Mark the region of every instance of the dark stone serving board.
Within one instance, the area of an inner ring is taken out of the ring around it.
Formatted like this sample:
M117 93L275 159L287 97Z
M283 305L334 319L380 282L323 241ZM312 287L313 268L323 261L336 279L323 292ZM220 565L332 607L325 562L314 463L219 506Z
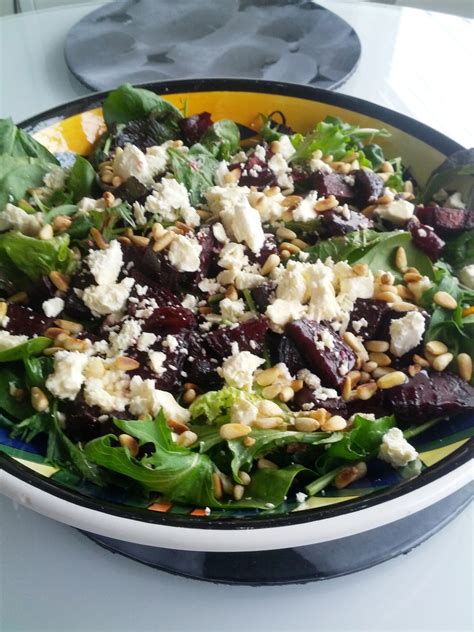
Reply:
M89 13L71 29L65 42L65 56L69 69L85 85L96 90L110 89L124 82L137 83L178 78L207 77L237 77L284 81L324 88L337 88L354 72L361 53L360 39L350 25L330 11L307 0L217 0L206 2L198 0L118 0Z

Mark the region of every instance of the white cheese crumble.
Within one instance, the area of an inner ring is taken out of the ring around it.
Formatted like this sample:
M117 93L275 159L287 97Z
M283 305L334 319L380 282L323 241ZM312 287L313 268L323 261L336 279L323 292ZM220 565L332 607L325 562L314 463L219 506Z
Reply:
M402 431L398 428L394 427L384 434L378 455L378 458L389 463L394 467L403 467L417 458L418 454L414 447L404 438Z
M98 406L103 412L124 411L128 403L128 388L130 380L129 376L123 371L109 369L107 369L102 377L86 377L84 384L84 398L87 404L91 406Z
M289 136L287 135L281 135L278 140L279 146L279 152L284 159L288 161L295 152L295 149L293 145Z
M119 332L111 332L109 336L109 342L113 351L117 354L126 350L131 346L136 344L142 332L140 324L137 320L129 319L123 323Z
M287 162L281 153L275 153L268 162L268 167L272 170L276 177L278 185L284 190L289 193L293 191L293 181L290 174L291 170Z
M28 214L24 210L10 203L7 203L3 212L0 213L0 232L3 232L7 230L16 230L27 236L36 237L43 226L43 213Z
M238 423L246 425L250 425L257 419L258 413L258 408L254 404L243 397L241 397L232 404L230 415L230 423Z
M107 285L115 283L117 280L123 264L123 255L121 245L117 240L113 240L105 250L92 250L87 257L86 261L93 276L98 285Z
M233 236L236 241L240 243L244 243L255 253L259 253L265 241L265 237L260 218L259 212L250 205L246 198L244 202L240 202L236 204L232 210L223 210L220 215L227 233Z
M82 300L95 316L105 315L120 312L124 309L131 290L134 284L134 279L130 278L124 278L120 283L116 284L106 285L90 286L85 289L82 296Z
M296 500L299 504L304 503L308 496L305 493L301 492L297 492L296 495Z
M43 181L47 188L53 190L59 190L63 189L65 185L66 173L61 167L57 166L53 166L50 171L45 174Z
M467 207L466 206L462 199L461 193L458 191L448 196L445 202L445 206L449 208L461 209L465 209Z
M361 318L361 319L352 322L352 327L356 333L360 333L360 331L368 326L368 322L365 318Z
M225 298L219 302L219 308L223 319L228 320L233 322L239 320L243 315L245 311L245 302L241 299L235 300L233 301L228 298Z
M228 270L236 270L240 271L244 266L248 264L248 258L245 254L245 250L244 245L233 242L229 242L224 245L219 255L218 264L221 267Z
M155 388L155 380L148 379L144 380L139 376L134 376L130 382L130 400L129 409L132 414L138 416L144 414L149 414L155 417L161 409L167 420L173 420L186 423L190 417L189 411L178 404L172 394Z
M459 278L462 284L466 286L471 289L474 289L474 263L469 265L465 266L460 270L459 274Z
M165 361L167 357L165 353L157 351L152 351L147 355L149 355L150 365L153 371L160 377L166 372L166 367L163 366Z
M182 235L177 235L177 237L172 241L168 251L168 257L171 265L181 272L196 272L200 267L200 256L202 251L202 247L195 237L190 237Z
M51 318L55 318L63 311L65 303L64 300L59 297L55 297L50 299L43 302L42 307L43 311L47 317Z
M212 224L212 231L215 238L219 243L223 244L227 244L229 241L229 239L226 234L223 225L219 222L215 222L217 223Z
M114 174L125 180L132 176L145 185L151 185L153 181L152 171L145 155L139 148L131 144L126 144L124 148L117 147L112 165Z
M137 344L137 349L140 351L148 351L153 345L156 341L158 337L154 334L149 332L143 332L138 339Z
M173 178L168 177L162 179L160 183L155 184L153 193L146 198L145 205L146 211L153 214L158 215L160 219L170 222L174 222L181 217L189 226L198 226L200 223L200 217L190 203L188 191L184 185L178 182Z
M328 388L321 386L321 381L319 377L307 369L301 369L297 374L297 378L303 381L312 391L314 397L322 401L329 399L337 398L339 393L334 389Z
M317 213L314 206L318 199L318 193L315 191L311 191L298 205L293 212L293 217L294 221L307 222L317 217Z
M389 327L391 341L390 344L390 350L396 357L400 357L407 353L412 349L418 346L422 340L425 329L425 320L420 312L416 311L411 311L401 318L392 320Z
M253 382L253 375L258 367L264 364L265 360L247 351L241 351L233 354L225 359L221 367L217 369L218 374L222 377L228 385L246 390L250 390Z
M28 336L24 335L13 335L6 331L2 330L0 333L0 351L1 351L15 347L28 341L29 340Z
M76 351L66 351L60 350L54 356L54 371L48 377L46 381L46 387L52 394L60 399L67 399L74 400L80 391L85 379L83 372L88 362L89 358L87 355Z
M197 307L197 299L194 295L188 294L186 294L181 302L181 304L183 307L192 311L195 311Z
M413 295L416 301L420 300L424 292L428 290L432 287L432 283L427 276L423 276L419 281L414 282L410 282L407 284L408 288Z
M404 225L413 216L415 207L412 203L402 199L397 199L387 204L377 205L373 212L377 214L383 219L390 222L395 225Z

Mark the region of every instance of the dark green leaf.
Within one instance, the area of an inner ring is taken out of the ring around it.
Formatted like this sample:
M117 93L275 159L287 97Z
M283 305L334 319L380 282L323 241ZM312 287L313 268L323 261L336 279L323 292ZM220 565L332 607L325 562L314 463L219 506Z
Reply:
M240 146L240 131L236 123L231 120L224 119L217 122L209 127L201 138L200 143L209 150L211 154L219 160L227 160L239 150Z
M0 235L0 262L5 261L15 266L18 270L26 275L33 281L37 280L55 270L66 273L70 273L74 265L74 256L69 247L69 235L61 235L49 240L43 240L29 237L17 232L8 232Z
M49 374L53 371L54 360L50 357L37 357L29 356L24 359L25 372L26 382L29 389L33 387L43 387Z
M28 358L40 354L53 343L50 338L42 337L37 337L31 339L26 342L11 348L0 351L0 363L16 361Z
M70 171L66 184L67 189L71 192L73 202L78 202L84 197L89 197L96 183L97 176L94 169L88 160L79 155L78 155L75 162Z
M0 213L8 202L17 202L24 197L28 189L35 187L39 187L43 185L43 178L49 169L45 165L35 158L30 158L25 156L17 157L6 155L0 155Z
M23 419L22 421L15 425L11 433L11 437L19 439L28 443L34 440L39 435L48 433L50 428L50 421L51 415L48 411L43 413L37 412Z
M376 172L385 160L384 152L381 147L377 144L373 143L368 143L370 144L365 145L363 151L366 158L370 161L372 169Z
M433 171L423 191L422 200L425 204L431 202L434 195L442 189L456 191L460 191L469 208L474 201L474 148L459 150L446 159L440 166Z
M195 144L187 153L179 149L167 149L170 156L171 169L177 181L185 185L189 192L190 201L193 206L197 205L202 201L204 192L214 185L214 176L219 163L209 151L200 144Z
M144 119L150 116L159 120L170 115L176 119L182 118L180 111L169 102L165 100L155 93L145 89L136 88L129 84L125 84L108 94L103 104L104 119L109 127L114 123L126 123L132 120Z
M0 119L0 155L7 155L17 157L27 157L36 158L41 162L45 164L58 164L56 157L45 147L23 130L14 125L12 119Z
M66 204L54 207L47 211L44 215L44 219L45 223L51 223L53 219L59 215L69 216L74 215L77 211L77 206L74 204Z
M284 468L276 469L266 469L258 470L252 474L251 481L249 485L245 488L245 494L242 502L233 504L245 505L247 499L251 499L258 502L259 506L262 504L269 509L277 507L284 501L295 478L299 474L308 470L300 465L291 465Z
M30 415L33 411L28 398L19 400L12 396L11 392L11 386L23 390L25 387L24 381L17 371L4 367L0 369L0 409L15 419L21 419Z
M462 233L453 239L448 241L443 251L443 259L453 266L455 268L460 268L474 263L474 229Z

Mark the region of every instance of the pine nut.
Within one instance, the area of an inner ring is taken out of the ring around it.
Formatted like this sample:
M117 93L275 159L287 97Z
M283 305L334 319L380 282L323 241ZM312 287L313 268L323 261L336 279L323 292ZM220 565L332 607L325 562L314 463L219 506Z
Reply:
M64 334L68 335L69 332L59 327L50 327L45 330L43 335L46 337L51 338L52 340L56 339L58 335L63 334Z
M241 482L241 484L245 486L250 484L251 480L251 478L249 474L247 472L243 471L239 471L238 476L238 477Z
M127 356L120 356L114 360L112 365L114 369L121 371L132 371L137 369L140 367L140 363L136 360Z
M49 347L43 350L43 355L48 356L52 356L59 351L62 350L62 347L56 346L51 346L53 347Z
M312 418L317 420L321 424L325 423L331 416L331 415L327 410L323 408L319 408L314 411L307 412L307 416L312 417Z
M444 371L454 358L453 354L448 352L435 357L432 363L432 367L437 371Z
M236 484L238 485L234 485L233 490L233 496L236 501L240 501L243 497L245 489L242 485Z
M404 300L414 300L414 295L406 286L399 284L395 286L395 288L399 296Z
M369 357L370 361L375 362L376 362L379 367L385 367L390 366L391 362L391 358L386 354L381 352L370 352Z
M342 489L346 487L350 484L358 480L364 476L367 472L367 466L365 462L360 462L353 465L345 468L338 474L334 480L334 484L337 489Z
M433 340L428 342L425 346L425 350L429 353L435 356L438 356L448 352L448 348L447 345L440 341L436 340Z
M108 248L108 244L106 240L104 238L102 234L97 228L94 227L90 229L90 236L95 243L98 249L104 250Z
M396 303L401 301L399 295L394 293L390 291L383 291L381 292L376 292L374 296L375 300L380 300L389 303Z
M314 205L314 209L319 212L324 212L335 208L340 205L338 201L334 195L330 195L326 198L321 199L323 200L318 200Z
M0 320L4 318L7 315L8 307L7 303L4 301L0 301Z
M49 273L49 279L54 286L61 292L67 292L69 289L69 282L67 278L60 272L54 270Z
M115 197L113 193L109 191L105 191L102 196L106 208L111 208L113 205L115 201Z
M189 430L185 430L185 431L181 433L178 437L176 441L177 445L184 447L189 447L195 443L198 439L197 434Z
M120 236L116 239L123 245L128 246L132 243L130 239L128 237L124 236Z
M154 242L152 248L154 252L160 252L169 246L171 242L175 239L176 233L171 231L167 231L167 232Z
M402 301L391 304L391 309L398 312L402 312L417 311L417 306L412 303Z
M266 188L264 191L264 195L271 197L278 195L281 191L280 187L278 186L273 186Z
M377 387L381 389L388 389L404 384L407 380L406 375L400 371L395 371L381 377L377 380Z
M389 204L394 201L394 195L390 193L386 193L380 197L376 200L376 205L384 205Z
M357 370L351 370L347 375L347 376L351 381L352 388L356 388L355 387L359 382L361 378L361 372Z
M369 382L371 379L371 374L365 371L361 371L360 374L361 375L360 379L360 383L363 384Z
M121 446L128 449L132 457L136 457L138 453L139 449L139 445L136 439L131 436L127 434L120 434L118 438L119 442Z
M412 365L411 364L408 368L408 372L411 377L413 377L422 370L422 367L420 365L416 364Z
M275 366L267 369L262 370L261 372L257 374L255 380L259 386L265 387L273 384L280 374L279 368Z
M105 375L106 371L103 362L100 358L96 357L89 358L89 360L83 372L86 377L101 378Z
M292 241L291 243L296 246L302 250L304 250L309 247L309 244L306 242L298 238L293 240Z
M249 436L245 436L242 441L243 445L246 447L250 447L254 445L256 441L253 437Z
M280 227L276 230L276 234L280 239L290 241L297 238L297 234L293 231L285 227Z
M222 498L223 494L223 488L222 481L220 477L215 471L212 475L213 492L216 499L218 499Z
M47 224L41 228L38 234L39 239L44 240L50 240L54 237L53 228L50 224Z
M344 430L347 426L347 421L342 417L338 415L331 416L327 421L322 424L321 429L325 432L332 432Z
M352 265L352 269L354 273L358 276L367 276L369 269L367 264L363 263L357 263Z
M65 339L62 339L61 343L64 349L70 351L78 351L83 352L87 350L89 346L89 342L84 339L80 339L70 336L66 335ZM55 340L55 344L59 343L58 336Z
M401 246L397 248L395 255L395 264L398 270L402 272L406 271L408 265L408 261L407 256L405 249Z
M422 279L422 275L418 272L406 272L404 275L404 281L407 283L411 283L411 282L415 283L421 280Z
M193 389L197 391L198 388L196 384L192 383L185 383L183 386L184 390L186 390Z
M110 170L105 170L100 173L101 181L105 184L111 184L113 179L113 172Z
M236 289L233 285L229 285L226 289L225 294L225 298L227 298L232 301L234 301L238 300L238 293Z
M183 423L182 422L171 419L170 418L167 422L168 427L174 432L180 435L184 432L188 430L188 426Z
M287 251L291 254L297 254L300 252L300 248L299 248L292 243L288 242L282 242L279 247L281 255L283 251Z
M226 423L221 426L219 432L222 439L229 440L240 438L245 436L251 432L251 428L243 424L237 423Z
M272 429L279 427L282 423L282 417L259 417L252 422L252 426L259 429L263 430Z
M262 389L262 394L264 398L269 399L273 399L277 397L282 389L281 385L277 384L272 384Z
M111 183L114 188L119 187L123 182L123 181L121 177L116 175L116 176L113 177Z
M130 239L134 245L140 248L147 248L150 242L149 238L143 236L133 235Z
M260 469L278 469L278 466L273 462L263 457L262 457L257 460L257 468Z
M404 192L409 194L413 194L414 192L413 182L411 180L408 180L404 181Z
M287 260L291 257L291 253L286 249L282 249L280 252L280 255L281 259L286 261Z
M377 340L370 340L365 342L365 346L368 351L373 352L384 352L388 351L389 347L389 343L387 341Z
M460 353L457 357L457 361L459 374L461 378L467 382L471 382L473 371L473 362L471 357L466 353Z
M274 402L269 400L261 400L255 403L258 410L258 414L264 417L280 417L284 416L284 412L280 406Z
M287 402L293 399L295 393L293 389L289 386L284 386L280 391L278 395L279 399L283 402Z
M377 384L374 382L370 382L365 384L358 386L356 390L356 395L358 399L363 400L369 400L374 395L377 390Z
M290 195L285 197L285 198L281 203L282 206L286 208L290 208L295 207L299 205L303 198L301 196L295 195Z
M416 364L420 365L423 368L429 368L430 364L426 359L422 357L417 354L413 354L412 361Z
M155 241L159 239L161 237L167 232L166 230L161 223L154 223L152 227L151 232L152 236Z
M381 276L379 281L383 284L390 285L388 286L393 286L395 280L393 275L389 272L384 272Z
M369 359L368 353L361 341L351 332L346 331L343 335L343 340L354 352L360 356L363 362L367 362Z
M271 273L274 269L278 267L281 261L280 257L274 253L269 255L261 269L261 275L266 276Z
M182 400L184 404L188 405L190 404L196 399L197 395L196 391L193 389L187 389L184 393L182 397Z
M387 173L393 173L394 171L392 164L387 161L386 161L384 162L383 162L380 168L382 172Z
M387 374L395 372L395 369L391 367L378 367L372 372L371 377L376 380L383 376L387 375Z
M316 420L310 417L297 417L294 424L297 431L302 432L307 432L311 433L319 429L320 423Z
M83 331L83 325L72 321L62 319L58 319L53 322L57 325L57 327L62 329L72 334L77 334Z
M352 381L350 377L346 377L344 380L342 390L342 397L344 401L348 401L351 399L352 389Z
M37 412L42 412L46 411L49 407L49 402L47 397L41 389L37 387L32 387L31 392L31 404L34 410L39 411Z
M392 285L380 283L376 286L376 290L378 293L385 292L390 292L395 293L395 287Z
M204 307L200 307L199 310L198 310L201 315L208 315L213 313L213 309L211 307L207 306L202 306Z
M378 365L377 364L377 363L373 361L369 361L369 362L364 363L362 367L363 371L370 373L376 369Z
M434 303L444 308L449 310L453 310L457 308L458 303L451 295L443 291L439 291L434 294L433 299Z

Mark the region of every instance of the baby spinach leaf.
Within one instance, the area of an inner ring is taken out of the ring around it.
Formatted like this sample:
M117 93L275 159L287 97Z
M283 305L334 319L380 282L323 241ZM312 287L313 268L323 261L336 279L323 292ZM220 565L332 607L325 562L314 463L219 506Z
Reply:
M190 201L193 206L197 205L202 201L204 192L214 185L214 176L219 163L213 155L201 144L194 144L188 152L173 148L168 149L172 171L177 181L185 185L189 192Z
M34 440L39 435L44 434L49 432L50 422L50 412L37 412L25 418L14 426L10 434L11 438L17 438L28 443Z
M38 336L14 347L6 349L0 351L0 363L11 362L28 358L40 354L52 344L52 340L49 338Z
M37 387L43 387L49 374L53 371L54 360L50 357L35 357L30 355L30 356L23 358L25 369L25 377L28 388Z
M132 120L143 119L150 117L160 120L169 116L176 120L182 117L180 111L170 103L155 93L145 89L133 87L131 84L124 84L115 90L109 93L103 104L103 110L105 122L109 126L115 123L126 123Z
M94 169L88 160L79 155L78 155L70 171L65 185L72 195L73 202L77 202L83 198L90 195L96 183L96 174Z
M461 192L463 198L466 202L468 208L471 208L474 203L474 148L459 150L450 156L438 167L434 170L428 180L423 192L421 201L426 204L432 201L434 195L442 189L457 191Z
M245 488L245 495L242 502L231 504L242 506L248 498L261 503L268 509L277 507L284 501L295 478L303 472L310 472L307 469L300 465L293 464L284 468L274 469L266 469L258 470L252 475L250 484Z
M377 144L373 143L368 143L370 144L365 145L363 151L366 158L370 161L372 169L376 172L385 160L384 152L381 147Z
M44 213L44 219L43 217L45 223L51 223L53 219L59 215L63 215L68 216L74 215L77 211L77 206L74 204L62 204L64 205L57 206L50 209Z
M10 118L6 119L0 119L0 155L7 155L15 157L28 157L35 158L45 164L59 164L55 156L45 147L26 132L16 126Z
M474 229L467 231L448 241L443 251L443 259L453 266L455 268L460 268L474 263Z
M213 124L209 127L201 138L200 143L213 155L219 160L227 160L239 150L240 146L240 130L233 120L223 119Z
M20 156L0 155L0 211L3 210L8 202L17 202L24 197L28 189L35 187L39 187L43 185L43 177L48 172L48 167L37 159L24 156Z
M24 381L17 371L6 367L0 368L0 409L15 419L22 419L30 415L33 411L28 398L17 400L11 393L11 384L18 389L25 389Z

